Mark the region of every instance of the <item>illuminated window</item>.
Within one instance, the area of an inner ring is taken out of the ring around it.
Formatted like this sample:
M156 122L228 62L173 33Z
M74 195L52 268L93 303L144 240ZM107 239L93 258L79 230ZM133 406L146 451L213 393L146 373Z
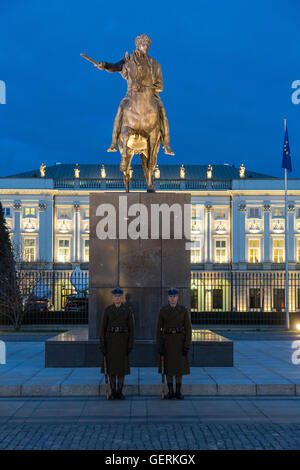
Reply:
M199 248L192 248L191 251L191 262L192 264L196 264L201 263L201 249Z
M297 262L300 263L300 239L298 239L297 242Z
M58 218L61 219L69 219L70 217L70 209L66 208L62 208L58 210Z
M84 261L87 262L89 261L89 240L84 240Z
M248 217L251 218L259 218L261 217L261 213L260 208L255 207L251 207L250 209L249 207Z
M284 240L282 239L274 239L273 244L273 259L274 263L283 263L284 261Z
M260 241L257 239L250 239L249 242L249 255L248 260L249 258L249 263L258 263L260 260Z
M273 291L273 308L278 312L284 311L285 307L285 289L281 288L274 288Z
M220 288L216 288L212 289L212 306L213 310L222 310L223 308L223 290Z
M191 230L194 231L200 231L200 209L199 205L194 205L192 206L191 217Z
M282 217L284 216L284 212L283 208L277 208L279 207L273 209L273 217L275 218Z
M90 209L88 208L89 209L85 209L84 212L84 217L85 219L89 219L90 217Z
M195 264L200 263L201 263L201 249L200 240L198 235L192 235L191 239L192 243L191 248L191 263Z
M215 219L225 219L226 217L226 212L225 210L217 209L215 212Z
M25 207L24 210L24 217L36 217L36 208L34 207Z
M225 263L226 261L227 256L226 255L226 241L224 240L216 240L216 244L215 261L217 263Z
M249 308L252 309L260 309L261 307L261 289L259 288L250 288L249 291Z
M28 238L24 239L24 261L27 262L34 262L35 260L35 239L31 239Z
M11 208L9 207L3 207L3 216L6 218L11 218Z
M59 240L58 249L58 260L61 262L69 262L70 260L70 240L66 239L61 239Z
M192 205L191 215L192 219L195 219L200 217L200 206L198 205Z
M200 231L200 221L198 220L192 220L191 225L191 230L194 231Z

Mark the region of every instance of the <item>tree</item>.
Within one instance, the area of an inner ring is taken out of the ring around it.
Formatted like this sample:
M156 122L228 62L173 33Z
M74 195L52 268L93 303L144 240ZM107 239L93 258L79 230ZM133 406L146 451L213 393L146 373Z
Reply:
M22 303L22 299L20 293L19 280L17 275L13 251L8 229L6 223L1 202L0 203L0 313L9 318L15 329L15 330L19 330L21 326L23 318L26 313Z

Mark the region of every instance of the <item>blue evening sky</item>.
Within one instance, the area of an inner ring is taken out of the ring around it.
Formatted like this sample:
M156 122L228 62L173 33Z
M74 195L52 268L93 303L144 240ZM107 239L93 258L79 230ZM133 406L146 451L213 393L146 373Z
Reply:
M119 103L126 91L126 83L119 74L111 74L98 70L78 55L83 52L98 60L117 61L127 52L133 51L136 34L147 33L152 41L149 54L161 63L165 87L161 95L170 124L171 144L176 156L166 156L160 149L158 163L231 164L238 166L243 162L248 169L277 176L282 176L283 117L287 118L293 165L292 177L300 177L300 106L292 103L292 81L300 79L300 0L216 0L143 2L139 0L126 1L72 0L0 0L0 80L6 81L7 103L0 106L0 140L1 176L38 168L43 160L48 167L58 161L65 163L119 163L120 153L107 153L106 148L110 145L113 122Z

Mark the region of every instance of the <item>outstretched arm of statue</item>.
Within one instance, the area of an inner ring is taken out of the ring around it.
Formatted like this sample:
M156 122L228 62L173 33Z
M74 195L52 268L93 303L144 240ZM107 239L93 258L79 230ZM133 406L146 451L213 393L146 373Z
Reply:
M120 61L116 63L100 62L99 63L98 68L101 70L105 70L112 73L115 72L121 72L124 64L125 63L125 59L121 59Z

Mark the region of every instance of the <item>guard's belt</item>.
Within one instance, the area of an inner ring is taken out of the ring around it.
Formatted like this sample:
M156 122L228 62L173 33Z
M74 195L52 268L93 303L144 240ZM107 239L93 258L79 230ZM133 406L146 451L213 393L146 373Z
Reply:
M128 328L123 326L110 326L112 327L108 327L107 331L110 332L117 333L121 333L128 332Z
M165 328L163 329L163 333L168 334L172 334L181 333L185 332L185 328L183 327L172 327L168 328Z

